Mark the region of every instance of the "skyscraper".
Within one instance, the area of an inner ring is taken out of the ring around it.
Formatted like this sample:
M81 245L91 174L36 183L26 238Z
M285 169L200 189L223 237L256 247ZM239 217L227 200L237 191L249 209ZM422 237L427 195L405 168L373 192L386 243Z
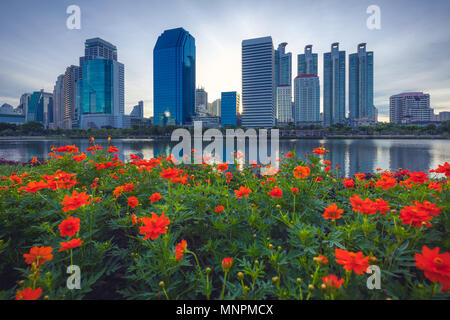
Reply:
M80 71L78 66L71 65L67 68L63 78L63 127L66 129L78 128L79 110L75 103L76 87L76 83L79 79Z
M221 126L237 126L237 114L239 110L240 98L239 94L235 91L231 92L221 92Z
M130 114L131 117L139 118L143 118L144 114L144 108L143 101L139 101L138 104L133 107L133 109Z
M51 93L47 93L42 90L33 92L30 97L28 105L27 112L25 116L25 121L32 121L41 122L45 128L49 128L49 124L53 122L53 96Z
M291 84L292 80L292 54L284 52L288 43L284 42L279 44L278 48L274 53L275 93L275 101L277 122L280 124L286 124L293 121L292 112L292 88Z
M318 75L318 57L317 53L312 53L312 45L307 45L304 50L304 54L299 54L298 57L298 71L297 75L306 75L304 74L313 75Z
M56 81L53 92L53 127L56 128L63 128L64 116L64 74L60 74L62 75L59 75Z
M196 50L194 37L181 27L176 29L166 30L159 36L153 51L154 123L160 125L175 124L180 125L185 124L190 121L195 111Z
M425 122L432 121L432 117L434 114L434 110L430 106L430 95L422 92L406 92L400 94L394 95L390 97L390 122L399 124L402 123L421 122Z
M312 74L303 74L296 77L294 81L294 101L295 125L308 125L313 124L320 125L320 91L319 76Z
M208 105L208 95L204 88L197 88L195 91L195 112L198 113L200 108L203 111L207 111Z
M349 54L349 117L351 120L366 119L374 120L373 92L374 78L374 57L372 51L366 52L366 43L360 43L357 48L357 53Z
M339 43L333 43L331 46L331 52L324 53L324 87L323 91L324 101L324 125L327 126L344 121L345 117L345 63L346 55L345 51L339 51Z
M80 58L80 73L81 79L76 80L75 109L66 108L66 119L73 116L76 120L78 112L80 115L80 127L84 129L93 128L109 127L122 128L128 125L124 121L124 65L117 61L117 48L108 42L98 38L95 38L86 40L85 47L85 56ZM71 127L75 127L73 123Z
M242 124L245 127L273 127L275 124L275 114L274 97L275 93L274 72L274 51L272 37L266 37L244 40L242 42L242 101L243 105Z

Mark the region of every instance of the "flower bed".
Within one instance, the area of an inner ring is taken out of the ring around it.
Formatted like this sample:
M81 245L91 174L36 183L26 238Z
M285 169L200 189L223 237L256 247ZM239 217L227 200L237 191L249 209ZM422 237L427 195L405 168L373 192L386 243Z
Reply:
M93 145L81 153L76 146L53 148L48 162L0 166L0 299L332 299L448 299L450 290L449 187L450 166L447 162L429 173L402 171L360 174L344 179L327 159L328 151L320 147L304 160L297 159L293 151L279 159L279 170L268 170L272 175L262 175L260 165L253 164L241 170L227 164L177 165L171 156L145 160L133 155L124 163L117 156L118 149L113 146L102 147ZM70 266L77 266L79 273L71 271Z

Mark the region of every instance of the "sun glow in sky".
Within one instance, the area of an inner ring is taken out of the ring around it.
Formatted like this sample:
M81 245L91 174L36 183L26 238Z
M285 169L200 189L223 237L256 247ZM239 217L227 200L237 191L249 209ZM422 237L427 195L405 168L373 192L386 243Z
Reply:
M388 119L389 96L406 91L423 91L431 94L431 107L435 108L435 112L450 110L450 37L449 2L444 0L424 1L410 1L360 0L338 1L329 0L317 1L288 0L272 1L198 0L136 1L100 0L94 1L2 0L0 4L1 53L0 58L0 104L7 103L17 105L21 94L41 89L52 92L57 76L65 71L66 67L72 64L78 65L85 39L99 37L116 45L118 49L118 60L125 64L125 109L127 114L139 100L144 100L145 116L153 115L153 48L159 35L166 29L182 27L191 33L196 39L197 86L203 86L208 93L210 103L219 97L222 91L241 91L241 40L271 35L276 49L280 42L288 42L287 51L293 53L293 78L297 72L297 54L302 53L306 44L313 44L313 52L319 53L319 75L322 87L323 65L323 53L329 51L331 43L339 41L341 50L345 50L347 54L346 78L348 82L348 55L356 51L357 43L366 42L368 51L374 51L375 67L375 105L379 110L379 120L384 121ZM69 30L66 26L66 7L76 3L81 9L81 30ZM368 5L377 4L381 10L381 30L369 30L366 25Z

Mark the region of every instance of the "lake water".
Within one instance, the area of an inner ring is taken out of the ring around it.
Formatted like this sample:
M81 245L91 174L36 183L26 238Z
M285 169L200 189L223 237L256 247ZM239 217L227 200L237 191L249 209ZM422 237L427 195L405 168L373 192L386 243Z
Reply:
M372 172L379 168L390 170L395 170L399 168L407 168L413 171L426 171L446 162L450 162L450 140L369 139L295 139L291 140L280 140L279 145L280 152L286 153L295 148L297 156L303 157L308 153L312 153L313 148L323 145L330 151L328 158L334 164L340 165L346 176L359 172ZM35 157L39 159L47 159L52 146L77 145L82 152L89 146L88 139L43 140L25 139L15 140L0 140L0 158L25 162ZM119 156L122 160L129 159L129 154L137 154L147 159L163 154L168 155L176 142L145 139L113 139L111 143L120 149ZM107 144L107 140L97 139L96 143L103 146Z

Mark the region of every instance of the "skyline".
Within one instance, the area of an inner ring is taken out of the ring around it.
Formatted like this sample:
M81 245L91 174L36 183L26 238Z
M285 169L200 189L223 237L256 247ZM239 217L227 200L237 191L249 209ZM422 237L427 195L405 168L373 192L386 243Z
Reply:
M83 44L86 39L99 37L117 46L119 59L125 66L125 112L129 113L140 100L144 100L145 116L151 116L153 112L153 76L152 51L158 37L164 30L182 27L195 37L197 50L196 86L205 88L211 102L220 97L221 92L232 91L242 93L241 74L241 40L266 36L272 36L275 49L281 42L287 42L286 52L292 52L292 71L295 79L297 67L297 55L303 53L305 45L312 44L314 53L318 53L318 65L321 88L321 110L323 110L323 53L328 52L332 42L340 42L340 50L346 50L346 61L348 66L348 55L357 51L357 44L367 42L367 51L375 51L374 72L374 104L379 110L379 121L387 121L389 112L389 96L408 91L421 91L431 94L431 106L436 113L450 109L450 80L447 73L450 68L450 57L440 54L449 50L450 44L446 32L450 26L450 22L445 20L450 4L443 1L424 3L416 1L398 1L391 3L384 1L348 1L342 4L332 1L313 3L294 1L270 2L261 0L256 7L254 1L218 1L211 3L204 1L171 1L167 3L136 1L125 5L117 1L77 2L81 9L81 30L67 30L66 25L66 9L73 1L42 1L38 3L31 1L3 1L0 5L0 26L2 30L2 48L4 53L0 58L0 104L9 103L16 106L22 93L43 89L47 92L52 92L58 75L63 74L67 66L78 63L78 59L83 53ZM380 5L381 12L381 30L369 30L366 26L367 15L366 8L372 4ZM348 112L349 100L347 95L345 105ZM348 74L346 80L346 91L348 87ZM229 28L230 20L235 27ZM292 7L299 10L285 10Z

